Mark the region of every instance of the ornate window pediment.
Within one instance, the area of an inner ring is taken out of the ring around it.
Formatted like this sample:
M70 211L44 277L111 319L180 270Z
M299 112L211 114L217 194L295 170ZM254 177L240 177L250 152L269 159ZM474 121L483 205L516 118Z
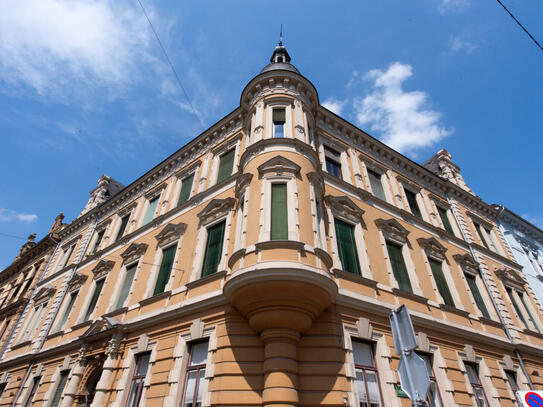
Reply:
M102 319L93 322L87 329L79 338L84 338L103 332L121 327L122 325L121 321L113 318L107 317L102 317Z
M445 258L445 253L447 249L436 239L432 237L433 238L420 238L416 240L422 248L423 248L428 256L436 259L442 262Z
M288 159L279 155L270 159L264 163L258 166L259 178L262 178L264 174L274 173L272 175L294 174L292 175L298 176L301 168L299 165Z
M340 217L344 218L354 223L358 223L362 221L362 217L365 211L360 208L349 198L345 196L337 196L327 195L324 199L325 203L331 208L334 213Z
M526 284L525 280L514 270L506 267L502 267L495 270L496 275L503 281L506 285L518 288L518 289L523 290L523 286Z
M235 198L240 199L242 193L245 189L250 183L253 177L253 174L245 173L244 174L240 174L236 180L235 193Z
M158 246L164 246L178 239L185 231L188 225L182 222L178 224L171 224L173 223L168 224L163 228L161 232L156 235L155 238L158 242Z
M34 302L37 303L45 301L49 299L53 296L56 291L57 290L51 287L41 287L37 292L34 298Z
M395 219L377 219L375 222L377 226L381 231L385 237L385 238L402 245L407 242L407 238L409 231L405 228Z
M130 263L135 260L137 259L144 254L148 246L147 244L143 243L132 243L124 252L119 255L123 258L123 263Z
M88 277L85 275L79 273L75 273L72 277L68 284L68 290L71 291L78 289L84 284Z
M471 255L466 253L462 255L458 254L453 256L453 257L457 264L461 267L464 272L467 272L474 275L478 275L479 274L478 270L479 264Z
M201 224L206 224L222 217L226 215L233 207L235 203L235 198L226 198L224 199L213 199L197 216L199 217Z
M113 267L115 263L114 261L108 260L100 260L96 266L91 270L94 274L94 279L97 280L106 275Z

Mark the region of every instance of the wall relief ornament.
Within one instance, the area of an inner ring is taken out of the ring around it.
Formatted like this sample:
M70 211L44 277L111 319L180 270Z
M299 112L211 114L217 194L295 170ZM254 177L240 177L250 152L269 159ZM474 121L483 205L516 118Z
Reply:
M458 254L453 256L453 258L456 262L462 269L463 271L468 272L472 274L478 274L478 270L479 264L470 254L467 253L462 255Z
M280 155L277 155L258 166L259 178L263 178L264 174L274 173L274 175L282 175L286 173L291 174L298 177L301 167L292 161Z
M444 246L440 244L438 240L432 237L433 238L420 238L416 240L426 253L428 257L431 257L441 261L445 260L445 254L447 250Z
M506 267L502 267L495 270L496 275L507 285L511 285L521 289L526 283L524 279L514 270Z
M362 221L362 217L365 211L358 207L351 199L346 196L336 196L328 195L324 197L325 204L331 209L334 214L346 219L354 223L358 223Z
M37 292L34 297L34 302L37 303L46 300L50 299L54 294L57 290L51 287L41 287Z
M173 223L168 224L163 228L161 232L156 235L155 238L157 241L159 247L164 246L174 241L179 239L179 238L185 231L188 225L182 222L178 224L171 224Z
M224 199L213 199L201 212L197 214L201 224L206 224L226 215L234 206L235 202L234 198L229 197Z
M132 243L124 252L119 255L123 258L123 263L131 263L131 262L136 260L140 257L146 252L148 245L144 243Z
M88 277L87 276L80 273L75 273L72 277L68 284L68 290L71 291L79 289L85 282L86 281Z
M94 274L94 279L96 280L101 278L105 276L112 269L115 264L115 262L110 260L100 260L96 266L91 270Z
M377 226L381 231L385 237L385 238L402 245L407 242L407 238L409 231L405 228L395 219L376 219L375 222Z
M239 174L239 175L236 180L235 192L235 196L238 201L241 197L241 195L245 189L250 183L253 177L253 174L247 173L242 173L244 174Z

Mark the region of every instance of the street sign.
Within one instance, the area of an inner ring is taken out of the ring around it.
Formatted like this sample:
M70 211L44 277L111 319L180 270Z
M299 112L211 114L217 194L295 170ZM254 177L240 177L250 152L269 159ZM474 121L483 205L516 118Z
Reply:
M430 384L429 374L424 360L413 351L418 347L408 308L403 305L397 309L391 312L390 318L393 337L397 354L401 356L398 372L402 389L415 404L424 404Z
M522 404L523 407L543 407L543 391L535 391L517 391L518 399Z

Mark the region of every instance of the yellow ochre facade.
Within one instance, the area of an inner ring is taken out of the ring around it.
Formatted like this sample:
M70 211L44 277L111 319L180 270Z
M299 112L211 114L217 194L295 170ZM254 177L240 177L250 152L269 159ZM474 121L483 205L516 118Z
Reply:
M294 68L282 43L274 51L270 64L243 89L239 107L127 187L106 176L101 177L81 215L59 232L59 242L11 336L0 361L0 406L113 406L117 407L154 406L411 406L399 387L398 363L389 321L389 313L404 303L409 307L421 354L433 375L428 406L516 406L514 389L543 388L543 323L541 309L495 222L497 211L470 191L448 152L442 150L420 166L321 106L316 88Z

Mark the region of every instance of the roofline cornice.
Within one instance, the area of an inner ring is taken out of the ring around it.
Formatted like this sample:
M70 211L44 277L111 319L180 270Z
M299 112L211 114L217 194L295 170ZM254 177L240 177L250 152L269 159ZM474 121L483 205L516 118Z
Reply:
M497 219L500 219L514 227L519 230L529 235L543 244L543 230L542 230L536 226L509 209L502 205L493 204L493 208L498 211Z

